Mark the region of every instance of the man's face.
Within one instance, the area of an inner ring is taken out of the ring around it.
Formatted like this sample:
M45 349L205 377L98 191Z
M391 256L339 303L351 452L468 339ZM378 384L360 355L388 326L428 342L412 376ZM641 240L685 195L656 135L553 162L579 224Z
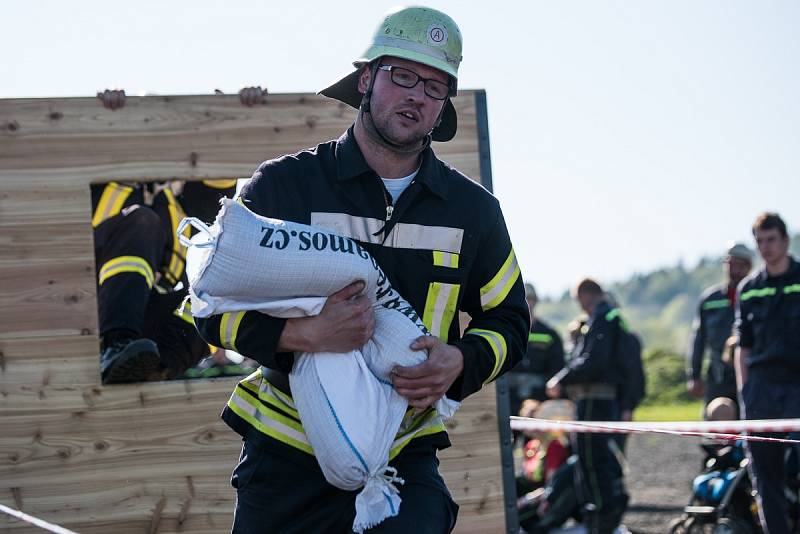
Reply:
M377 70L370 105L370 111L373 122L380 133L392 142L402 145L412 144L423 139L433 128L445 101L432 98L425 93L422 79L415 87L409 88L398 86L391 79L391 71ZM390 65L407 69L426 79L434 79L446 84L450 81L447 74L422 64L398 58L386 56L378 61L382 65ZM364 93L369 85L370 71L366 68L359 79L359 91Z
M767 264L773 264L779 261L788 254L789 242L788 236L786 237L782 236L779 230L775 228L764 230L755 230L755 238L757 247L761 256Z
M586 292L579 292L575 294L575 299L579 307L586 313L590 313L591 296Z
M726 274L731 285L736 286L750 272L751 266L750 262L742 258L729 257L725 260L724 265Z

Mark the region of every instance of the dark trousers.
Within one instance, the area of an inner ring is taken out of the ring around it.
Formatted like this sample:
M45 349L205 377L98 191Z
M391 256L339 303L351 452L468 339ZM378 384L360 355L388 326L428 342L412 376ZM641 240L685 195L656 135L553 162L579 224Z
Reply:
M201 339L194 326L175 314L183 299L188 293L187 289L163 293L149 287L146 279L141 273L124 271L107 278L97 287L99 331L101 336L113 330L126 330L133 336L151 339L157 344L167 378L177 378L210 352L208 345ZM96 266L99 276L104 265L117 258L134 257L146 261L155 277L165 255L167 229L158 214L147 206L140 206L123 212L102 222L94 231Z
M578 458L578 484L579 500L584 508L587 528L591 534L611 534L619 524L628 502L628 496L625 490L621 467L612 449L612 434L589 433L574 433L573 438L573 450ZM617 400L601 399L584 399L577 401L577 415L579 421L612 421L618 418Z
M788 504L784 491L787 475L785 460L788 445L764 442L747 442L747 449L752 461L750 465L751 473L758 492L759 517L764 534L788 534L789 530L788 519L789 515ZM742 392L742 410L746 419L772 419L800 417L800 382L777 382L766 377L755 369L750 371L747 381ZM760 435L770 437L787 437L787 434L772 433ZM799 437L792 434L793 439Z
M304 533L323 533L340 534L351 533L355 512L355 499L358 491L343 491L327 483L315 459L311 457L298 457L304 453L292 451L283 452L277 447L260 447L245 440L239 463L233 473L232 484L237 490L236 508L232 530L233 534ZM387 519L367 532L373 534L447 534L454 528L458 510L438 471L438 461L433 446L417 446L411 443L391 463L405 483L397 486L402 500L398 515Z
M106 264L116 259L128 257L140 258L148 264L154 277L160 265L166 241L160 217L150 207L143 206L125 210L119 214L104 221L94 231L94 239L96 266L99 276ZM99 330L101 335L111 330L125 329L140 335L144 324L146 308L151 290L145 277L141 273L124 271L106 278L98 287Z
M709 366L706 376L705 392L704 397L704 406L708 405L712 400L718 397L726 397L736 402L737 398L735 372L732 365L719 360L712 359Z

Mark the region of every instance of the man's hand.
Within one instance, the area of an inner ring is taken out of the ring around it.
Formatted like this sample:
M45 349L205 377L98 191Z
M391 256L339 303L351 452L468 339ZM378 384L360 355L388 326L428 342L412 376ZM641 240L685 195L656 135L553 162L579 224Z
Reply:
M550 398L557 399L562 397L562 387L556 379L552 378L546 383L546 395Z
M463 355L457 347L446 344L434 336L420 336L409 347L414 350L428 350L428 360L415 366L407 367L396 366L393 370L393 384L396 391L408 400L410 406L420 409L426 408L444 396L447 391L461 373L464 366Z
M124 107L126 99L125 90L111 90L107 89L102 92L97 92L97 98L101 100L104 108L112 111Z
M287 320L278 344L278 352L346 352L361 348L373 335L375 324L375 317L370 300L361 293L365 286L364 282L358 280L330 296L319 315Z
M704 382L699 379L691 379L687 381L687 390L689 394L696 398L702 398L705 391Z
M239 92L240 103L246 106L251 107L255 105L260 105L265 103L267 93L267 89L260 86L248 87L242 88Z

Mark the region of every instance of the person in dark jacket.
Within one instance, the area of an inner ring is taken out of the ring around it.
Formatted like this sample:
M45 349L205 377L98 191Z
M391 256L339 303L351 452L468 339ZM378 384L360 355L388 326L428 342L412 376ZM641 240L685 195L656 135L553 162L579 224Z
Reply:
M735 375L732 362L723 357L726 340L732 335L736 302L736 288L749 272L752 266L752 253L748 247L738 242L728 247L724 263L727 282L709 287L703 294L698 304L693 325L693 338L687 360L687 389L691 395L704 399L704 406L716 397L726 397L736 401ZM704 379L702 372L704 361L709 355L707 368Z
M236 179L184 183L179 181L141 184L113 182L91 186L93 213L92 219L98 286L97 290L99 331L101 343L101 380L105 384L177 378L211 352L210 348L197 333L189 309L180 306L188 293L188 281L185 274L185 248L179 241L176 233L179 222L186 214L213 221L221 196L234 196Z
M418 338L411 348L427 351L428 360L418 366L394 369L393 386L411 405L391 448L390 465L398 469L406 483L398 487L402 503L398 514L373 527L369 532L448 532L454 528L458 508L439 474L436 451L450 445L441 417L431 405L444 395L460 401L512 368L523 355L530 323L520 271L497 198L437 157L430 146L431 140L446 142L456 134L457 120L451 97L455 95L461 52L461 34L455 22L441 11L416 6L390 12L381 22L367 51L354 62L357 69L321 92L359 110L354 124L338 139L263 163L243 189L239 200L256 214L322 227L354 239L371 253L396 290L413 306L432 335ZM235 350L261 363L261 369L238 384L223 413L223 420L244 438L243 453L231 479L237 493L233 532L348 532L355 516L355 492L341 490L325 481L296 410L287 376L293 365L295 352L344 352L359 348L373 335L374 318L370 301L362 292L364 284L358 281L329 297L319 316L283 320L257 312L225 313L196 321L207 342ZM471 320L462 336L458 311L467 311Z
M528 338L527 350L521 361L509 372L508 377L510 388L510 413L515 414L519 413L522 403L526 399L533 399L539 401L546 401L545 385L548 380L564 366L564 351L561 338L556 331L535 314L535 308L538 300L534 285L525 284L527 302L531 318L531 326Z
M565 389L567 396L576 403L578 421L613 421L619 419L619 388L622 382L618 346L623 334L619 309L609 306L601 287L596 281L586 278L579 283L573 293L579 305L589 317L568 364L547 383L547 392L550 397L559 398ZM610 534L618 527L627 505L628 496L625 490L621 467L613 451L612 434L590 433L574 433L573 452L578 456L578 465L580 498L585 512L586 525L591 534Z
M621 329L620 336L616 348L616 358L620 363L621 380L618 390L618 397L621 421L632 421L634 411L646 396L646 378L642 358L642 342L640 336L632 330L630 325L619 314L619 320ZM605 292L605 300L613 310L620 310L620 304L610 292ZM617 434L616 438L623 450L627 434Z
M738 289L736 323L739 345L734 357L734 364L741 411L745 419L776 419L800 417L800 264L789 253L790 241L785 223L777 213L762 213L756 220L752 228L758 250L764 262L764 267L743 280ZM752 461L750 465L758 494L759 516L762 528L766 534L789 534L788 503L784 492L786 475L785 444L752 441L746 444ZM786 437L786 434L766 434L772 437Z

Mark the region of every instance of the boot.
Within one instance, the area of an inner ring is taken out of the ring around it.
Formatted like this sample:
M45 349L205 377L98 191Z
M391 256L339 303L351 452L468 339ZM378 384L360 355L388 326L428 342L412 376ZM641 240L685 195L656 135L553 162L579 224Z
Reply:
M101 356L101 378L103 384L138 382L163 379L164 374L157 345L152 340L146 339L129 340L117 340L106 347Z

